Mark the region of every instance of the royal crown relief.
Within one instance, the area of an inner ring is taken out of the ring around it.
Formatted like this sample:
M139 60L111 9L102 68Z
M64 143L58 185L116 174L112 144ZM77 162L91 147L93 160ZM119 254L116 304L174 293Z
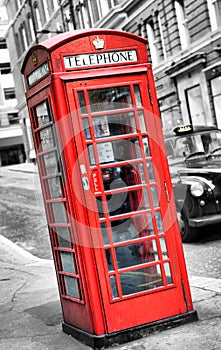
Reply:
M92 39L92 42L96 50L99 50L104 48L104 39L100 38L99 37L98 35L93 41Z

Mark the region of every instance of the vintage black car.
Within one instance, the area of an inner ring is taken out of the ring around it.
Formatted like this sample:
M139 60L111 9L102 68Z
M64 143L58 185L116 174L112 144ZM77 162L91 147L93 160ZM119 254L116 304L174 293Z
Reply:
M216 224L221 224L221 130L214 127L185 125L175 128L170 135L165 136L165 143L174 191L175 198L182 239L183 242L191 242L195 241L199 238L203 228L208 226L208 234L212 226Z

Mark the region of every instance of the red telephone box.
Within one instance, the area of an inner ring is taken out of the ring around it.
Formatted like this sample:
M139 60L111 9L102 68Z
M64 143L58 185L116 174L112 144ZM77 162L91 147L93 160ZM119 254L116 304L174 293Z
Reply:
M27 103L29 111L51 243L64 318L63 330L95 348L110 345L115 341L124 342L140 337L151 329L196 320L198 315L193 308L177 219L159 115L151 66L148 60L145 39L129 33L103 29L92 29L66 33L52 38L31 48L25 59L22 69L25 78Z

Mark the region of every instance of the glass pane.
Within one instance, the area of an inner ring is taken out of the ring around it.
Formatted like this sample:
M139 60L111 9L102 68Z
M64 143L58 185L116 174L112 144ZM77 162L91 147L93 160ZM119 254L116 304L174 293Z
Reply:
M141 237L149 236L154 234L152 221L150 213L145 215L138 216L134 216L131 218L126 219L122 220L115 220L111 222L112 230L112 235L114 243L116 243L124 241L131 240Z
M140 92L140 88L139 85L134 85L134 92L135 96L136 104L138 107L142 106L141 96Z
M88 153L90 161L91 166L92 165L95 165L95 158L94 154L93 145L89 145L88 148Z
M150 157L150 151L148 139L147 137L144 137L142 138L143 142L144 149L145 155L146 157Z
M147 165L149 177L149 181L152 183L153 182L155 182L154 173L152 163L151 161L150 161L146 163Z
M110 276L110 283L112 291L112 296L113 298L117 298L119 296L118 293L116 285L116 281L115 276Z
M160 238L160 244L163 257L163 259L167 259L168 258L167 249L166 245L165 238Z
M108 234L107 230L106 223L101 223L101 227L103 240L104 244L105 245L109 244Z
M108 209L109 213L110 216L119 215L133 211L141 210L144 209L149 208L149 203L147 190L145 189L139 189L141 190L127 191L123 191L116 194L108 195L106 196Z
M219 95L221 94L221 90L220 77L218 77L211 80L211 85L213 96Z
M158 207L159 205L158 197L157 192L157 190L155 186L151 187L152 196L154 207Z
M59 176L55 176L57 177L49 178L48 177L47 181L49 189L49 198L61 198L62 196L62 188L61 177Z
M106 259L108 267L108 269L109 271L114 270L112 261L111 250L109 249L105 251L106 255Z
M105 190L108 190L116 188L125 187L129 187L135 185L140 184L145 182L143 166L142 164L137 164L135 165L129 165L113 167L106 168L102 169L102 174L103 182Z
M147 189L143 189L143 194L142 201L140 203L139 208L140 210L149 208L150 207L149 203L149 199Z
M101 117L93 117L92 122L93 120L94 130L95 138L104 137L109 136L110 135L110 131L109 127L108 120L107 116L103 116Z
M114 154L114 160L116 161L120 161L133 159L140 158L141 156L139 144L137 138L132 138L128 139L116 141L113 141L112 143Z
M74 263L72 257L72 253L66 252L60 252L62 264L62 271L73 273L75 273Z
M118 266L119 269L142 264L149 262L157 261L158 259L158 255L155 240L149 240L147 241L138 243L120 247L116 248L115 248Z
M103 218L104 216L104 210L102 201L102 197L97 197L96 200L98 213L100 218Z
M165 263L164 266L166 276L167 282L167 284L171 284L173 283L171 274L170 265L169 263Z
M57 223L65 223L67 222L65 212L66 214L66 210L64 202L56 202L51 204L53 209L54 217L54 222Z
M68 228L64 227L57 227L52 230L57 234L58 242L58 246L61 247L69 248L70 246L70 241Z
M36 107L36 113L38 126L40 126L44 125L48 123L52 120L50 111L48 105L47 101L45 101L37 106Z
M54 150L53 152L50 152L44 155L43 158L46 170L46 175L54 174L59 172L58 167L58 161L57 154Z
M155 214L156 220L157 225L158 233L163 233L163 228L162 217L160 212L156 212Z
M89 123L87 118L82 119L83 121L84 132L86 140L91 139L90 129L89 127Z
M146 133L147 132L144 116L144 112L142 111L138 111L138 115L140 124L140 130L142 133Z
M48 127L40 131L39 133L41 145L41 149L42 151L47 150L54 147L55 145L54 138L52 130L52 127Z
M186 94L187 104L189 108L189 113L191 116L191 117L193 124L198 125L204 125L206 122L205 118L205 114L203 100L200 84L196 86L186 90L185 92Z
M135 133L136 131L136 127L135 122L134 115L133 111L128 113L114 114L106 116L97 117L93 117L93 123L95 132L95 136L96 138L103 137L112 136L131 133Z
M92 112L103 111L107 110L120 109L125 108L132 107L131 97L130 90L129 86L121 86L119 87L115 87L107 88L92 90L88 91L88 93L91 109Z
M132 138L134 139L129 138L131 139L120 140L109 142L107 142L97 143L97 148L99 160L99 163L107 163L117 161L121 161L133 159L140 158L140 150L137 138ZM90 161L91 165L95 164L94 152L93 151L92 145L89 145L88 148Z
M120 278L122 289L122 291L123 295L127 295L136 293L152 289L163 286L162 276L159 264L155 266L152 266L147 268L131 271L120 274Z
M84 114L86 113L86 105L85 101L84 94L83 92L78 92L78 96L80 107L81 113Z
M220 130L221 128L221 119L217 116L219 116L219 112L221 109L221 95L217 95L219 96L215 96L214 99L214 106L217 118L217 126Z
M66 289L66 295L68 295L75 298L80 299L79 291L78 288L77 279L73 277L68 276L64 276L65 285Z

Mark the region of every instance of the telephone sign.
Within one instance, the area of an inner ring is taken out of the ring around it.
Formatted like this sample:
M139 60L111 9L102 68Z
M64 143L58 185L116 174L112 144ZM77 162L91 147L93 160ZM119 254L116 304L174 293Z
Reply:
M130 62L137 62L137 59L136 50L131 50L129 51L124 51L114 52L116 51L105 53L86 54L70 56L65 56L64 59L65 68L73 68L82 67L112 64Z
M26 57L22 69L26 85L26 94L41 183L64 318L63 330L94 348L111 345L114 341L123 342L139 337L151 328L157 329L198 319L193 308L174 202L151 66L148 60L145 39L129 33L103 29L90 29L61 34L31 48Z

